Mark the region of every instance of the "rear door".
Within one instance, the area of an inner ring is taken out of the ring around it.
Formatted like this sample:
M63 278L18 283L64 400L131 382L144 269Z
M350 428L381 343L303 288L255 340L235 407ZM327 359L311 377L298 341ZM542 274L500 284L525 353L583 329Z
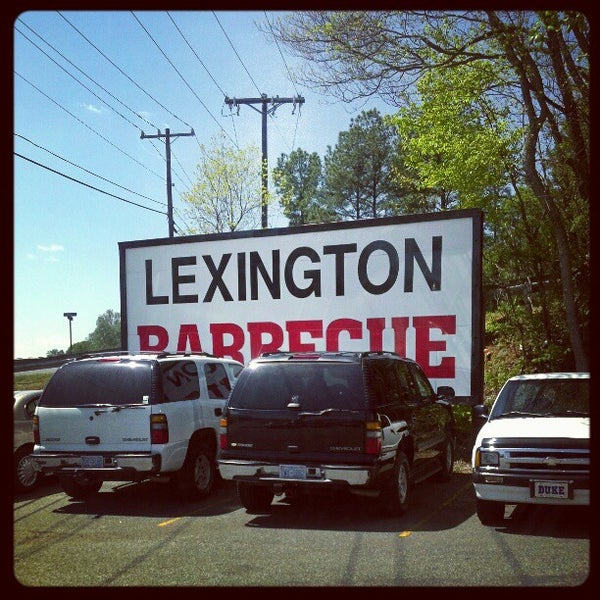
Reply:
M223 362L213 361L202 361L200 367L202 370L202 398L201 403L203 419L204 424L213 428L215 431L219 431L219 423L222 411L233 387L234 381L234 373L231 366Z
M250 458L254 454L264 457L266 451L275 461L298 462L329 460L342 462L349 454L364 452L365 439L365 402L360 367L357 363L324 363L316 360L291 363L276 362L259 364L242 372L229 402L228 421L228 441L233 454Z
M69 363L58 370L47 384L36 411L39 418L40 450L45 451L83 452L102 451L150 451L150 431L149 426L151 409L152 370L151 362L116 358Z

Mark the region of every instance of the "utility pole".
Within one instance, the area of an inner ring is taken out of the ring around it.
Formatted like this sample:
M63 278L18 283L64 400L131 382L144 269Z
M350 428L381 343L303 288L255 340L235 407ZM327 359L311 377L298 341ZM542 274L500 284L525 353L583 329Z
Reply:
M171 151L170 142L171 138L182 136L191 136L195 135L193 128L190 133L185 133L171 134L168 127L162 135L159 129L157 135L146 135L142 130L141 135L141 139L154 138L159 138L164 137L166 140L166 177L167 195L168 217L168 221L169 237L174 237L173 207L172 198L171 165Z
M305 100L301 95L294 98L281 98L277 96L270 98L265 94L261 94L261 98L225 98L225 102L230 108L237 107L239 112L239 105L246 104L258 112L262 112L262 158L261 179L262 187L261 191L262 213L262 228L264 229L268 227L267 206L268 167L267 150L267 115L274 113L277 108L283 104L290 103L294 104L293 114L296 105L302 105ZM255 104L262 104L262 110L260 111L252 105ZM271 104L270 108L267 107Z

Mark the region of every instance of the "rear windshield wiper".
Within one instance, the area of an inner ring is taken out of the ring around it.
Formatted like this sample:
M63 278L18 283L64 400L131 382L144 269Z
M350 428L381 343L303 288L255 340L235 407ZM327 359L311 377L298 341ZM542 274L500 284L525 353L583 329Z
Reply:
M115 405L112 410L111 412L118 412L123 409L134 409L145 408L146 406L147 405L139 404L125 404L123 405Z
M146 405L139 403L124 404L118 405L106 403L93 403L91 404L85 404L75 405L72 407L79 408L96 408L100 409L102 408L111 409L115 411L121 410L123 408L142 408Z
M321 416L332 413L336 412L341 413L359 413L360 411L348 409L340 408L329 408L319 411L313 411L315 412L307 411L299 412L299 416Z
M103 412L118 412L123 409L128 408L134 409L139 408L143 408L146 406L138 403L136 404L129 404L117 405L105 403L100 403L96 404L77 405L76 408L94 408L97 415Z

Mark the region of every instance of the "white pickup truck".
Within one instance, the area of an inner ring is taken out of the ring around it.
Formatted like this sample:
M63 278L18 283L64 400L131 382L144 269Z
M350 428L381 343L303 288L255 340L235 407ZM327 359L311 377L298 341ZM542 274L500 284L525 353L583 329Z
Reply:
M520 375L510 378L501 389L488 414L483 404L474 408L474 424L479 427L472 452L472 479L475 491L478 517L483 525L501 524L505 516L505 505L532 504L559 505L590 505L590 448L589 373L575 372Z

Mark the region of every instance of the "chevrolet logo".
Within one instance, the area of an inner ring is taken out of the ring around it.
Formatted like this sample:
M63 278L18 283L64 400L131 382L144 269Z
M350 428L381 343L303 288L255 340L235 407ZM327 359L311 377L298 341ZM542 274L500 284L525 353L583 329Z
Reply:
M546 457L543 461L544 464L550 467L554 467L558 465L560 461L556 458L552 457Z

